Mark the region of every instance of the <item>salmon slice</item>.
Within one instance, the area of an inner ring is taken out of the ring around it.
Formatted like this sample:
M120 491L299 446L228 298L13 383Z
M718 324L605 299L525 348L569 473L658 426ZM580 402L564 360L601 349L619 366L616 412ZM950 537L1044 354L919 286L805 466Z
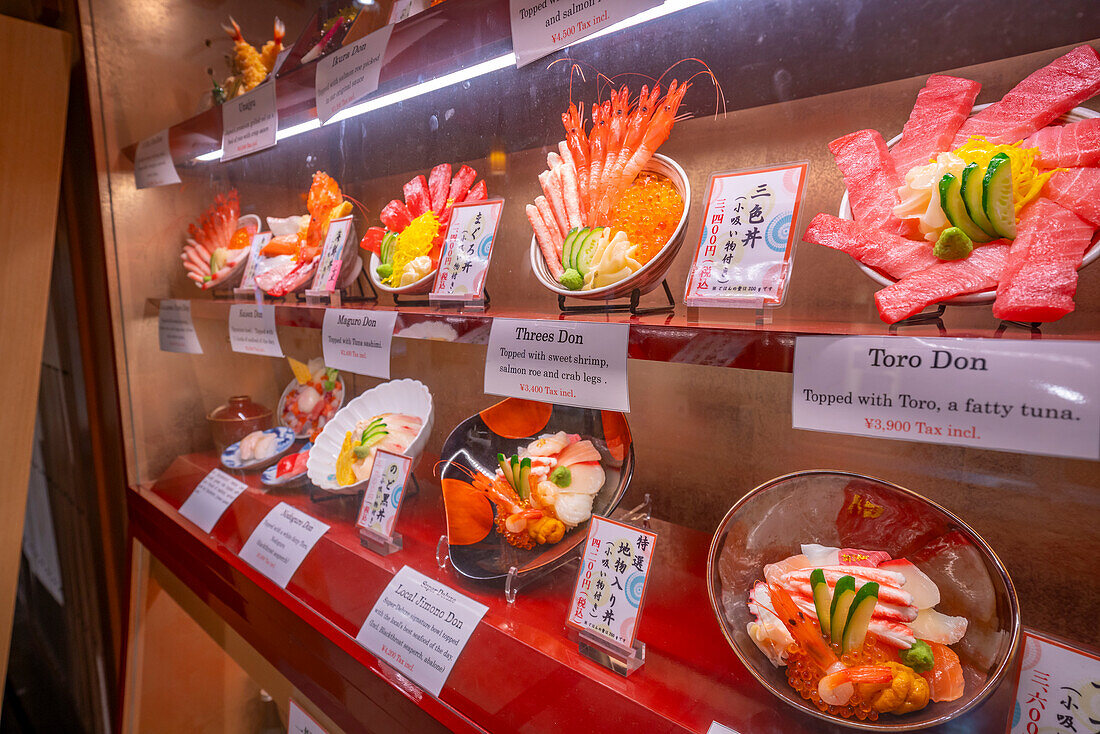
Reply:
M1031 135L1021 145L1026 148L1036 148L1039 152L1039 165L1046 168L1085 166L1093 166L1100 163L1100 118L1092 118L1062 126L1048 126Z
M1054 173L1045 185L1043 194L1064 208L1068 209L1095 226L1100 227L1100 168L1091 167L1087 168L1076 168Z
M958 148L971 136L982 135L995 144L1009 144L1023 139L1046 126L1082 102L1100 92L1100 57L1092 47L1085 45L1076 48L1025 78L1000 100L967 120L958 131L951 147Z
M875 300L882 320L892 324L920 312L929 305L954 297L996 287L1005 264L1009 248L1002 239L977 248L965 260L942 261L925 270L914 273L875 293Z
M903 129L901 138L890 151L898 174L903 180L906 173L915 166L927 164L937 153L948 150L959 129L970 114L981 85L977 82L962 78L944 75L932 75L928 79L924 88L919 92L911 114Z
M1077 269L1081 264L1084 252L1091 240L1095 228L1072 212L1045 198L1041 198L1028 205L1021 214L1017 236L1011 247L993 308L993 316L1000 319L1034 322L1054 321L1075 309L1074 298L1078 282Z
M901 219L894 214L894 209L900 202L897 190L902 182L881 134L874 130L860 130L832 141L829 147L844 178L854 219L861 224L880 228L888 232L905 236L916 234L915 225L910 221Z
M873 227L866 226L827 214L818 214L813 219L803 235L804 241L821 245L844 252L866 265L877 269L895 279L899 279L932 266L940 261L932 254L932 247L926 242L911 239Z

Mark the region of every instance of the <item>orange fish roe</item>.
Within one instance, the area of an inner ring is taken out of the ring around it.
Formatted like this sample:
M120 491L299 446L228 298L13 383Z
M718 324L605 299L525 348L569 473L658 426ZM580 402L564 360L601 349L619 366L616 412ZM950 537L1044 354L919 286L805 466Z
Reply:
M857 692L850 704L842 707L823 703L818 692L818 684L825 674L806 654L798 644L792 642L787 649L788 657L786 670L788 681L801 697L808 701L820 710L846 719L854 717L860 720L876 721L879 715L868 702L862 700ZM884 649L870 639L860 650L843 655L840 659L847 665L871 665L895 658Z
M669 179L658 174L645 172L638 175L623 194L611 214L610 221L611 227L625 232L630 243L638 246L635 257L643 265L647 263L658 253L671 237L683 212L683 200Z

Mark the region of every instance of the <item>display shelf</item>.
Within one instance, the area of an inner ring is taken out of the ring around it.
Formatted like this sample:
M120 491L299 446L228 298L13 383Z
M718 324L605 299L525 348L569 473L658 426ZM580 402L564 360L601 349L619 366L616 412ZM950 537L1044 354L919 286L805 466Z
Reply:
M753 734L841 731L781 706L751 677L726 643L709 608L704 575L710 536L655 519L652 524L660 539L638 639L647 643L646 665L625 679L584 658L565 634L564 622L573 575L568 568L522 590L515 604L506 603L502 588L468 582L436 565L436 541L445 530L438 483L423 470L436 458L426 456L418 474L422 491L406 499L398 525L406 546L390 556L377 556L362 548L354 526L355 500L344 499L313 503L303 492L262 490L256 474L241 477L250 487L230 506L208 536L179 515L178 508L218 461L213 453L178 457L159 480L129 492L131 523L137 537L324 711L349 732L363 730L364 713L381 706L390 713L382 728L400 725L401 710L413 703L452 730L505 732L526 729L569 731L603 730L609 721L621 730L656 732L705 732L713 721ZM489 606L438 700L383 664L353 640L361 624L395 572L407 565ZM255 526L278 502L286 502L331 525L283 591L236 556ZM940 731L1003 732L1012 712L1014 673L978 708Z

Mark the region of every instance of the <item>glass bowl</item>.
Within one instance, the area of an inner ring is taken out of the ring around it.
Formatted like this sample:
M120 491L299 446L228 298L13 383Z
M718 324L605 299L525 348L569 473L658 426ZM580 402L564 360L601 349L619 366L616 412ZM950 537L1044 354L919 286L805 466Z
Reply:
M731 648L753 676L774 695L793 707L825 721L867 731L909 731L941 724L955 718L979 704L1007 674L1021 635L1018 598L1005 568L990 547L968 525L947 510L909 490L875 478L841 471L813 470L780 476L750 491L728 511L712 541L708 557L708 592L714 613ZM818 710L789 686L784 669L775 667L749 636L746 627L753 618L746 604L752 584L763 577L763 565L800 553L799 545L813 543L834 547L887 551L893 558L908 558L937 584L942 595L936 610L948 615L962 615L970 621L964 638L950 647L959 655L965 679L964 695L953 702L931 702L922 710L902 715L884 714L875 722L845 719Z

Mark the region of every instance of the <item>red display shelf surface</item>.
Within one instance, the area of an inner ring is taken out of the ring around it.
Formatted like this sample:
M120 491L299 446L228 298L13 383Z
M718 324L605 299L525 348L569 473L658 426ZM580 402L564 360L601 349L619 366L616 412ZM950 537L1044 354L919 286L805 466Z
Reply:
M646 665L626 679L583 657L565 632L564 620L574 578L571 566L520 590L515 604L507 604L502 588L470 582L436 565L435 547L445 528L438 483L418 471L421 492L406 497L398 523L405 549L384 558L361 547L354 522L358 508L353 498L313 502L303 490L263 490L257 473L241 477L250 487L228 509L208 535L178 514L178 508L219 460L211 453L179 457L158 481L128 493L133 534L346 731L410 730L410 702L453 731L571 731L705 732L714 720L744 734L851 731L823 724L783 705L754 680L736 657L722 635L707 598L705 572L710 536L654 519L659 540L638 639L646 643ZM487 605L489 610L471 636L438 700L355 643L356 633L392 576L405 564ZM284 501L331 525L283 590L239 559L237 553L268 511ZM1013 707L1013 674L976 710L937 732L1005 732Z

